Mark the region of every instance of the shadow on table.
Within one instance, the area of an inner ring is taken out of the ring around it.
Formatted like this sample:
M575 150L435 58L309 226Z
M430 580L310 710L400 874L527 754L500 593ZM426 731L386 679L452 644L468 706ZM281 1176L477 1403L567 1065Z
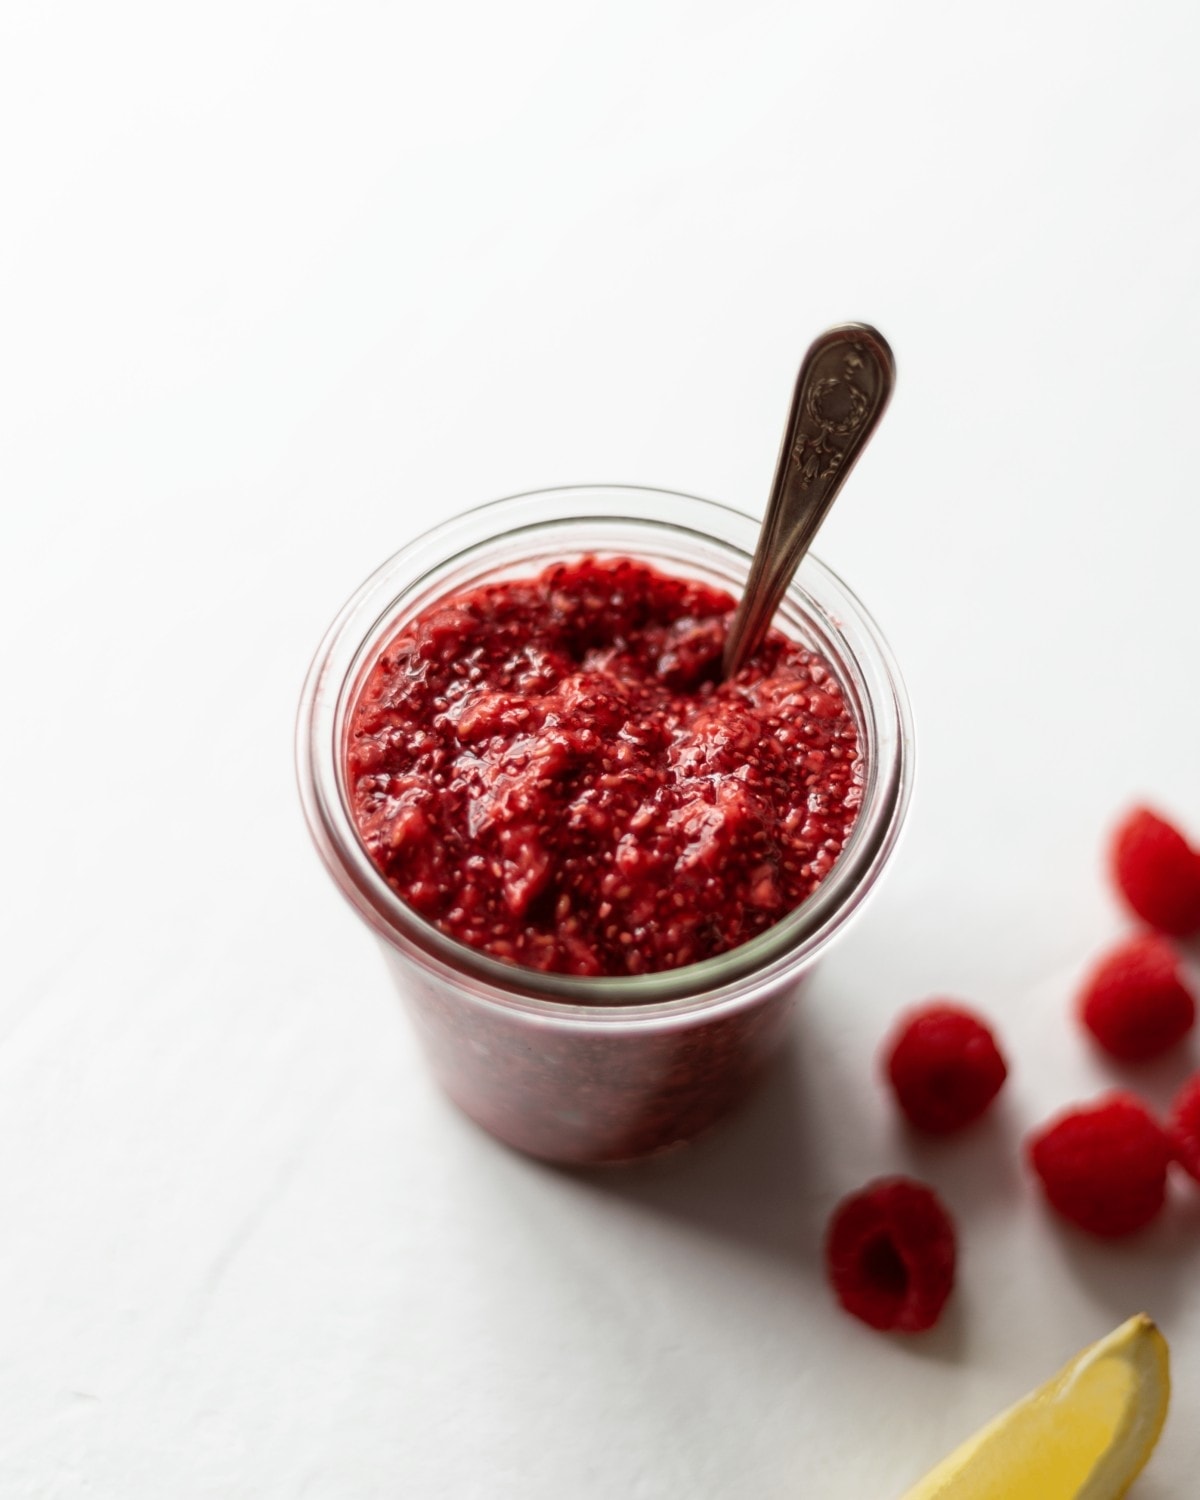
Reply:
M1059 1251L1079 1283L1086 1287L1096 1302L1108 1309L1116 1322L1143 1310L1156 1320L1170 1339L1171 1321L1177 1309L1194 1302L1200 1278L1200 1193L1176 1183L1162 1217L1148 1228L1124 1239L1100 1242L1068 1226L1055 1226Z
M569 1174L590 1187L656 1213L671 1215L704 1233L782 1262L795 1277L824 1284L823 1245L828 1217L837 1199L853 1185L831 1186L828 1167L817 1159L829 1128L830 1094L838 1092L837 1080L815 1075L831 1061L802 1034L793 1033L767 1072L758 1091L738 1113L689 1146L644 1163ZM902 1339L907 1353L941 1362L959 1362L965 1349L966 1333L961 1299L952 1299L937 1327L918 1339Z
M797 1028L769 1068L757 1093L735 1114L704 1137L678 1151L644 1163L569 1174L589 1187L656 1213L670 1215L704 1233L779 1260L809 1280L824 1279L822 1248L827 1219L837 1199L857 1183L832 1184L821 1154L831 1121L843 1108L836 1056ZM1124 1241L1099 1242L1051 1216L1022 1162L1024 1126L1011 1112L1011 1101L1002 1098L988 1115L967 1133L945 1141L924 1137L896 1121L894 1139L879 1174L899 1170L933 1183L962 1225L1014 1212L1046 1216L1045 1251L1064 1258L1073 1276L1117 1322L1144 1309L1169 1332L1176 1308L1193 1297L1200 1274L1200 1194L1176 1181L1165 1214L1152 1227ZM956 1360L966 1343L962 1298L953 1298L936 1330L911 1343L912 1352L939 1360Z
M696 1141L645 1162L571 1173L597 1188L644 1207L683 1218L707 1233L740 1241L757 1250L793 1261L816 1262L820 1248L810 1243L812 1155L821 1136L813 1092L804 1086L802 1049L793 1035L770 1065L757 1091L739 1110Z

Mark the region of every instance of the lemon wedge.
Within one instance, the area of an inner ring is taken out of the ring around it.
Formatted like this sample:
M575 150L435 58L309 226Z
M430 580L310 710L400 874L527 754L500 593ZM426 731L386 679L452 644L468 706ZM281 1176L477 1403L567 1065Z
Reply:
M1154 1449L1166 1416L1170 1391L1168 1347L1151 1318L1139 1314L1076 1356L1058 1374L975 1434L908 1492L902 1500L1115 1500L1124 1495Z

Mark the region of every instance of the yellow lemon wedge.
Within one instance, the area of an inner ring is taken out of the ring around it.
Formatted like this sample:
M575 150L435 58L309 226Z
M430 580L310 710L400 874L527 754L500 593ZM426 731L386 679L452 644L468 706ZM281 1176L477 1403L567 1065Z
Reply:
M1170 1391L1168 1346L1150 1317L1138 1314L1076 1356L1048 1382L978 1431L905 1495L902 1500L1119 1500L1150 1457L1165 1421Z

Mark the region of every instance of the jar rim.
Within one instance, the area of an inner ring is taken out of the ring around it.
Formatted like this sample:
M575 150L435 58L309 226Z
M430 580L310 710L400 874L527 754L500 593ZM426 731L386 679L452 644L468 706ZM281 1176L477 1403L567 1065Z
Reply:
M505 962L451 938L405 903L383 878L359 838L344 786L343 732L353 685L381 639L393 633L422 585L436 597L439 576L460 565L486 563L488 549L516 536L604 523L653 531L668 551L651 561L666 562L685 534L710 547L744 579L760 523L732 506L675 491L631 485L575 485L514 494L462 511L413 538L379 567L348 600L316 651L301 696L296 731L296 768L303 811L318 851L340 889L380 938L411 960L485 1002L560 1021L654 1020L739 1007L809 963L861 905L894 848L910 801L913 776L913 729L906 691L888 645L872 617L838 575L810 554L803 562L782 607L822 634L834 673L863 681L857 721L867 740L864 797L847 845L815 892L771 927L744 944L702 961L649 974L596 977L546 973ZM610 552L612 548L575 545L578 552Z

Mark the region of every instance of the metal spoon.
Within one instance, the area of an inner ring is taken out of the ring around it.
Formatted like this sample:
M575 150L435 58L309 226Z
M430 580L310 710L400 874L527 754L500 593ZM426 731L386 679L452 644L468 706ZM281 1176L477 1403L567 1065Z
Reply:
M895 361L886 340L869 325L852 323L829 328L812 343L801 365L767 509L744 594L731 623L724 652L723 677L734 676L762 641L790 582L832 504L888 404L895 380Z

